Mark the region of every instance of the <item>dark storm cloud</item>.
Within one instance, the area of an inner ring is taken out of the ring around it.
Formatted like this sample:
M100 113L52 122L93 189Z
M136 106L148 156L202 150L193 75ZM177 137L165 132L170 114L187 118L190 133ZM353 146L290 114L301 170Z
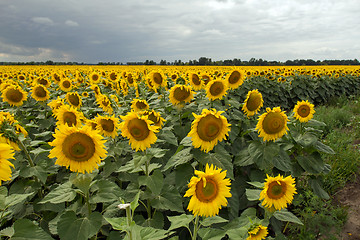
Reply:
M358 13L360 9L360 5L357 0L336 1L326 0L313 1L303 0L290 1L280 0L273 1L261 0L234 0L186 1L164 0L149 1L141 0L125 1L111 0L107 1L91 0L60 0L56 1L46 0L2 0L0 4L0 61L41 61L50 59L56 61L73 61L93 63L101 61L110 61L121 62L165 59L171 61L179 59L186 61L204 56L209 57L214 60L238 58L247 60L252 57L273 60L282 60L300 58L326 59L337 58L343 59L356 58L360 55L360 47L357 41L360 37Z

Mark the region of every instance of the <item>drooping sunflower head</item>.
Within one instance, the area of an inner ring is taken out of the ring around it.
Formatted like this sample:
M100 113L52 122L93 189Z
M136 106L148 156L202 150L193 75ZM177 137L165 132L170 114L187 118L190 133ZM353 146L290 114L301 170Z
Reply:
M96 123L96 128L100 133L100 134L104 136L108 136L114 138L118 135L119 123L119 119L114 116L101 116L99 115L94 119Z
M198 90L202 89L203 85L203 81L200 78L198 74L194 72L190 72L188 75L189 82L192 87L194 90Z
M206 87L206 95L209 100L211 100L222 99L224 95L225 96L228 89L227 82L222 80L213 80L207 84Z
M146 115L142 115L137 112L130 112L125 116L120 116L124 121L120 123L120 127L122 134L122 136L128 138L130 143L131 147L137 151L143 151L148 148L154 143L156 142L157 138L155 134L158 130L157 126L152 125L152 121L150 121Z
M149 105L146 100L138 99L133 99L131 103L131 109L136 112L139 111L143 111L149 109Z
M153 110L149 111L144 111L143 115L147 115L148 119L153 122L152 124L158 127L160 128L158 129L162 128L163 125L166 120L165 119L161 117L160 113L155 111L156 110Z
M84 118L83 113L78 111L78 110L68 105L65 104L61 106L56 110L55 116L57 120L57 124L60 125L66 125L72 127L78 127L81 125L82 121Z
M248 92L243 106L242 109L248 117L255 115L260 109L263 105L263 101L262 94L256 89Z
M226 80L228 83L229 88L234 89L235 89L242 85L246 77L245 72L241 70L233 70L233 71L229 73L226 77Z
M281 111L280 107L274 107L272 110L269 108L266 109L267 112L263 114L258 118L258 122L256 126L256 131L257 129L259 133L259 137L262 137L264 141L274 141L279 138L280 138L285 134L287 134L287 130L289 130L288 126L287 125L288 119L286 115L283 111Z
M151 83L155 88L164 87L166 86L166 79L164 75L161 71L151 71L148 75L149 78Z
M113 109L111 105L111 102L108 96L103 94L101 94L96 96L96 101L101 109L104 109L102 110L108 113L111 114L113 113Z
M58 99L55 99L51 100L48 104L52 110L54 117L56 113L59 108L65 104L63 99L59 97L56 98Z
M292 202L294 194L296 194L295 179L290 176L284 177L279 174L277 177L271 177L267 175L264 186L264 189L261 191L259 200L263 200L262 205L269 209L273 207L277 210L280 210L287 207L287 204L290 204Z
M66 99L70 105L76 108L80 108L82 104L82 100L80 96L77 92L68 92L66 95Z
M304 101L298 101L294 108L293 113L294 111L294 117L300 121L301 122L307 122L311 119L312 119L315 112L314 107L314 105L308 102L308 100Z
M108 79L112 82L116 81L116 79L117 81L119 76L117 72L113 71L111 71L108 75Z
M209 110L207 109L203 109L201 115L197 115L193 113L193 115L195 118L192 123L191 130L187 135L192 138L192 143L195 148L201 148L202 151L208 152L213 149L217 142L226 139L230 130L230 125L225 117L221 115L224 111L217 111L214 109Z
M13 149L10 145L6 143L0 142L0 173L1 171L0 178L0 187L2 182L2 181L6 181L11 180L11 173L12 175L11 167L14 167L14 165L8 160L13 159L14 159L14 153Z
M176 105L186 103L191 101L193 97L193 92L191 86L176 84L170 89L169 94L169 101L174 105Z
M32 89L32 92L31 96L37 101L43 102L50 98L50 93L45 86L41 85L37 84L39 85L35 85Z
M101 91L99 86L96 84L92 84L90 88L94 91L95 95L96 96L101 95Z
M65 92L69 92L72 88L73 86L72 81L68 78L62 78L60 82L58 83L61 90Z
M70 168L71 172L89 173L98 168L98 164L106 157L107 152L104 145L105 141L101 135L96 130L92 130L90 126L84 125L80 128L72 127L65 125L60 125L59 129L55 129L54 140L48 144L54 147L50 152L49 158L57 158L56 164Z
M268 232L267 227L264 226L260 224L255 224L249 228L248 231L248 238L247 236L246 240L260 240L265 239L268 234Z
M27 100L27 92L24 91L20 86L16 85L11 85L7 87L3 90L3 92L2 97L4 102L5 101L7 102L12 106L19 106L23 105L23 102Z
M227 198L231 197L230 188L231 183L230 179L226 178L226 170L222 172L222 169L215 166L206 164L205 172L195 170L195 175L190 179L190 183L188 185L188 189L183 197L191 197L190 201L187 208L190 212L191 210L194 216L200 216L209 217L217 215L222 207L226 207L228 203Z
M46 88L50 87L51 83L52 82L48 79L43 77L39 77L35 79L34 82L35 85L38 84L45 86Z

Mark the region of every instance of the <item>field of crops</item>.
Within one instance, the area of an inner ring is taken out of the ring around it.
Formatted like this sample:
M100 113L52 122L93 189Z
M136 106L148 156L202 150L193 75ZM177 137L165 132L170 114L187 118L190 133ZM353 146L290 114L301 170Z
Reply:
M0 236L13 239L145 239L271 239L282 236L288 223L303 224L292 212L292 202L299 184L309 185L315 194L325 199L330 197L322 187L322 176L331 170L324 161L321 154L334 154L333 150L322 141L320 128L325 124L313 119L317 106L326 103L334 97L360 95L360 66L238 67L164 66L0 66L1 107L0 116Z

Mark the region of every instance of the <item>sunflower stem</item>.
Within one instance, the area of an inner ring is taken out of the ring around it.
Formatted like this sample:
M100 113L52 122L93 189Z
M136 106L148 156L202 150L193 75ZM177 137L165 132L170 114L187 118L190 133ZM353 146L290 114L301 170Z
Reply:
M128 225L129 229L128 233L129 239L130 240L134 239L132 237L132 230L130 228L132 220L131 210L130 203L126 208L127 226Z
M151 204L149 199L147 199L147 206L146 208L148 216L148 220L150 220L152 218L151 213ZM151 160L147 160L145 163L145 173L148 178L150 175L149 169L150 161Z
M17 140L19 141L17 141L21 148L24 152L27 158L28 162L31 167L35 167L35 165L26 147L20 139ZM38 191L39 197L42 198L43 198L43 193L42 195L41 187ZM41 183L36 175L34 175L35 182L40 183Z
M200 227L199 224L199 215L197 215L195 219L194 228L192 238L192 240L196 240L197 238L197 233Z
M89 191L87 191L85 198L86 203L88 210L88 217L90 217L91 212L91 208L89 200Z

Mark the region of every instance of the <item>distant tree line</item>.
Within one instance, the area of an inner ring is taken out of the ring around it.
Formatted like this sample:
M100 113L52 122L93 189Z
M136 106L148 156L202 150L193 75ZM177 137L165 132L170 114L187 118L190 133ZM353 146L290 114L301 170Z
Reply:
M80 62L82 63L74 62L55 62L50 60L43 62L0 62L0 65L166 65L189 66L304 66L327 65L360 65L360 63L357 59L349 60L322 60L304 59L288 60L284 62L278 61L269 61L261 59L252 58L248 61L243 61L240 59L235 58L233 59L214 61L210 58L205 57L201 57L197 60L189 60L188 62L184 62L181 60L170 61L162 60L158 63L152 60L147 60L143 62L126 62L126 64L119 62L98 62L97 64Z

